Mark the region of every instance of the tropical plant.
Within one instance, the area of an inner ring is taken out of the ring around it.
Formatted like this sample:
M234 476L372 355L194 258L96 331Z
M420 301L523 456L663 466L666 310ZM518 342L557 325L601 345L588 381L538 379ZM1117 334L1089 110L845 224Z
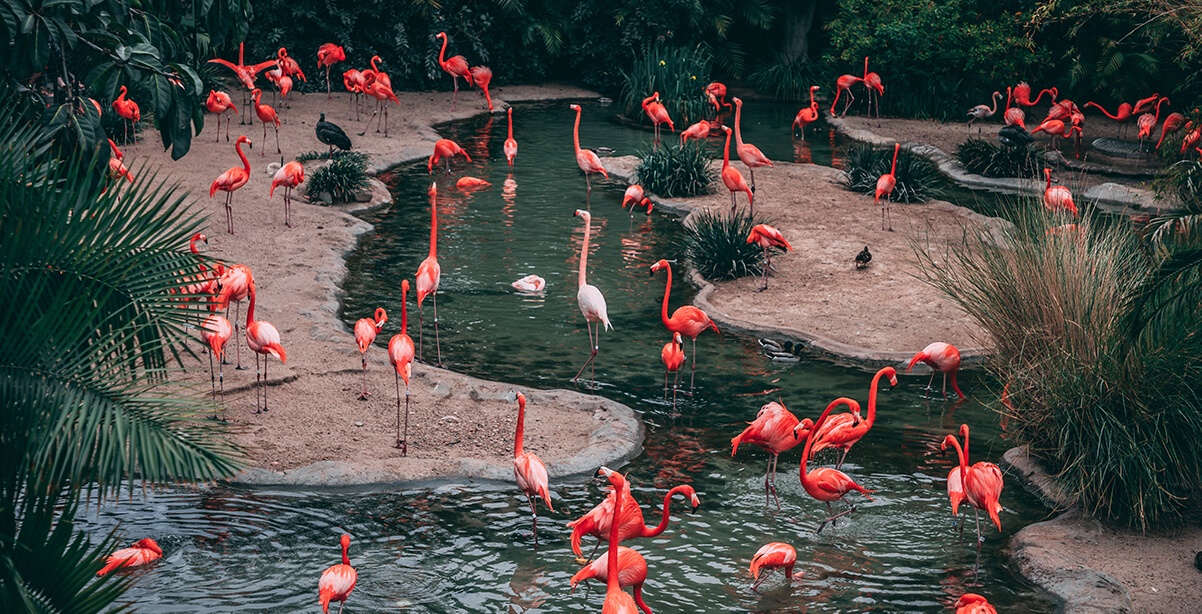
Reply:
M987 368L1003 383L1009 398L1003 411L1012 441L1028 445L1032 453L1048 465L1063 488L1092 514L1142 528L1167 523L1202 493L1202 448L1196 444L1202 433L1202 398L1195 383L1202 374L1202 324L1195 316L1197 296L1176 305L1185 309L1161 310L1155 326L1147 317L1160 302L1139 300L1150 292L1163 300L1182 288L1174 273L1156 273L1157 266L1128 223L1083 219L1068 227L1032 199L1013 202L1007 217L1016 223L1003 232L985 230L967 237L963 245L942 254L916 247L925 278L977 321L993 344ZM1154 290L1158 277L1170 281L1169 286Z
M760 66L747 77L747 84L761 94L783 100L808 100L810 86L831 81L826 71L821 70L817 64L802 57L791 59L779 54L771 61Z
M0 112L0 291L17 298L0 320L0 479L0 611L85 613L105 611L128 585L128 580L94 579L116 536L91 541L77 529L75 515L85 491L102 499L138 485L210 481L231 476L238 467L223 428L202 418L215 410L212 403L167 380L173 360L179 360L195 312L181 308L179 289L186 271L197 271L200 260L182 248L203 223L177 188L146 178L130 187L104 189L104 178L88 150L56 159L49 135L37 124L26 122L9 99Z
M639 152L638 156L640 160L636 168L636 173L642 186L647 190L658 195L670 198L699 196L708 193L717 176L711 166L711 160L705 149L704 143L696 140L682 145L664 145Z
M312 201L316 202L316 196L324 192L331 194L333 202L348 202L354 199L356 193L367 188L369 183L366 173L367 165L367 156L359 152L341 152L333 157L330 162L314 170L308 179L306 191L310 196Z
M1002 147L982 138L969 138L957 146L956 157L969 172L988 177L1003 177L1036 178L1040 176L1045 165L1043 148L1033 145L1015 147Z
M928 160L914 153L908 147L903 147L898 154L895 176L896 184L891 196L892 202L921 202L940 195L944 181L936 166ZM849 147L844 157L843 168L845 175L842 185L845 189L864 194L874 194L879 177L890 172L892 164L893 148L879 149L869 145L856 144Z
M642 100L658 91L660 100L680 130L707 116L712 107L704 93L705 86L709 83L710 67L710 56L700 47L685 48L656 45L634 61L630 72L623 72L624 82L620 103L626 116L641 122L649 121L641 106Z
M762 248L747 241L753 227L766 221L741 214L733 214L722 208L702 210L689 216L684 226L684 232L678 242L678 250L689 264L694 269L704 278L711 281L731 280L746 276L760 275L762 271Z

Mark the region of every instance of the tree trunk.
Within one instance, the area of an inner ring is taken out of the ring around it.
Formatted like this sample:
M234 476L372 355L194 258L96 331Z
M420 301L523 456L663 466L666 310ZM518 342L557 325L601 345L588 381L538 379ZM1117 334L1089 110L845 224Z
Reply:
M809 33L813 25L816 4L816 0L802 0L795 2L786 2L783 25L784 29L781 51L786 61L803 60L808 60Z

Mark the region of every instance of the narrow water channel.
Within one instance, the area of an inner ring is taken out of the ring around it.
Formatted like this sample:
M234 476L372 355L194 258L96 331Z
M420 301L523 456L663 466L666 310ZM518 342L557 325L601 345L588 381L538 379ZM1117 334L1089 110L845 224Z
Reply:
M800 416L815 416L837 395L866 401L871 371L804 356L799 363L770 362L752 336L706 333L699 338L696 395L680 399L678 418L663 397L659 349L669 339L658 317L666 277L648 274L652 262L677 257L678 220L661 212L632 218L618 207L624 185L594 182L589 280L605 294L615 330L602 335L596 374L600 393L639 410L647 424L645 451L626 466L637 500L651 506L675 483L692 483L703 502L697 513L674 512L672 526L660 538L633 542L649 562L645 599L656 612L944 612L965 589L984 594L1003 612L1052 612L1055 606L1018 577L1008 563L1004 545L1018 528L1047 516L1044 508L1009 477L1002 498L1004 531L986 530L978 586L970 586L975 555L971 524L960 538L953 526L943 480L955 459L939 452L940 439L964 421L973 426L974 459L997 461L1006 447L994 415L974 398L958 406L922 395L926 377L902 376L899 387L881 394L877 426L851 453L844 470L876 494L847 521L814 535L826 508L803 493L798 482L799 449L783 456L778 483L783 510L766 507L762 483L766 454L750 446L731 459L730 441L768 400L781 400ZM398 492L303 492L215 488L200 493L164 491L87 516L99 531L119 524L124 535L156 537L167 553L165 562L145 571L130 595L142 612L316 612L316 577L337 558L337 535L345 530L353 535L351 557L361 576L347 612L567 612L600 610L604 587L571 593L567 580L576 569L564 524L600 502L603 484L596 480L552 481L556 512L540 520L540 549L532 548L524 499L512 484L435 485ZM426 191L432 178L439 181L442 350L448 368L525 388L571 387L569 380L588 355L588 341L574 295L582 225L572 212L585 206L583 181L571 153L571 114L565 102L516 105L514 115L520 152L511 174L501 151L506 127L503 114L440 126L438 131L466 147L474 163L456 162L454 175L429 177L423 164L402 165L386 175L395 204L365 216L375 227L349 260L342 317L348 324L379 306L399 312L399 280L412 276L428 247L429 213ZM795 108L746 105L744 136L775 159L793 159L798 149L786 130ZM581 130L582 145L611 147L620 156L646 146L650 134L607 120L613 111L588 101ZM753 552L768 541L786 541L797 547L799 578L789 587L774 579L753 593L747 567ZM812 161L829 165L840 148L826 129L812 132L806 150ZM548 280L545 296L518 296L508 283L533 272ZM466 193L452 187L466 173L492 182L492 189ZM988 400L990 384L969 373L960 381L967 393ZM676 276L670 308L690 302L694 291Z

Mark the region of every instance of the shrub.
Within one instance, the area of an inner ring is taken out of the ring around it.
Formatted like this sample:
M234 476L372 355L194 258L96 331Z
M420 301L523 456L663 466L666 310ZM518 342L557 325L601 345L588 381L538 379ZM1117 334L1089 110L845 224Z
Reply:
M981 138L970 138L957 146L956 157L969 172L988 177L1003 177L1036 178L1040 177L1044 166L1043 149L1033 145L1017 147L1003 147Z
M700 47L674 47L657 44L635 62L629 72L623 72L624 83L620 102L628 118L649 121L641 107L642 100L654 92L659 92L661 101L678 129L682 129L706 117L712 108L704 93L704 88L710 81L710 56Z
M355 193L368 187L369 183L366 175L367 161L366 155L358 152L341 152L335 154L333 158L327 165L317 168L306 180L308 184L307 192L313 201L317 195L326 192L331 194L334 202L347 202L353 199Z
M904 147L899 151L895 176L897 181L890 199L895 202L921 202L941 194L944 180L933 163L913 153L910 149ZM878 149L868 145L854 145L849 147L844 158L843 169L847 175L842 186L848 190L865 194L874 194L878 179L891 170L893 148Z
M1016 225L1001 233L980 232L949 254L933 254L916 247L926 280L947 295L980 324L994 345L988 366L1009 389L1008 427L1014 442L1027 444L1033 454L1045 461L1061 485L1092 514L1141 528L1163 523L1196 497L1202 484L1202 413L1202 399L1192 384L1202 373L1202 348L1198 339L1201 326L1189 308L1154 326L1133 334L1128 324L1144 308L1134 301L1157 269L1128 223L1083 219L1073 231L1052 229L1061 221L1045 213L1033 199L1009 213Z
M765 222L747 215L733 214L721 208L702 211L691 216L685 226L683 235L678 241L679 251L688 263L706 279L712 281L731 280L746 276L759 276L762 272L762 250L759 246L746 242L753 226Z
M695 140L682 146L663 144L660 147L639 152L640 161L635 170L641 184L645 189L658 195L671 198L696 196L708 193L710 184L718 178L711 166L711 161L702 144Z
M804 58L789 60L778 53L772 61L760 66L747 77L747 84L761 94L782 100L804 100L808 102L810 85L827 84L831 79L812 62Z

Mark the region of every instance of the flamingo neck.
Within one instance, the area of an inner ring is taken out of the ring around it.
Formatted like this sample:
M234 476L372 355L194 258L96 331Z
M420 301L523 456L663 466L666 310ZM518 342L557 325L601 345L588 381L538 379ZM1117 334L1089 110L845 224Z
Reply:
M670 265L666 266L667 278L663 300L662 306L661 319L665 326L671 328L671 324L668 313L670 292L672 283L672 271Z
M442 44L438 60L440 65L445 65L446 63L444 59L445 55L445 51L448 43L449 37L444 35Z
M816 105L816 102L814 96L814 90L810 88L809 96L810 94L810 106L812 107Z
M726 139L724 148L723 171L725 171L729 166L729 158L730 160L729 152L731 137L729 130L726 135ZM736 124L737 127L737 121Z
M247 315L247 327L249 328L254 321L254 316L256 301L256 291L255 286L252 281L249 286L249 296L250 300Z
M895 176L898 156L900 149L900 144L895 145L895 151L893 156L890 174Z
M243 169L245 173L249 176L251 169L249 161L247 157L241 148L242 141L240 139L235 146L238 154L243 164Z
M379 73L377 65L378 60L378 56L373 56L370 62L373 72ZM444 50L445 48L445 41L444 43Z
M430 239L429 258L436 258L437 250L437 229L436 196L431 196L431 224Z
M992 115L996 113L998 100L1000 97L1000 93L996 93L992 99L992 108L989 115Z
M966 480L968 469L967 457L958 440L953 436L949 436L952 444L956 451L959 459L960 474L962 487L966 487Z
M615 499L610 529L607 558L608 569L607 578L607 591L612 592L620 591L618 567L618 550L620 538L620 516L623 504L625 484L623 478L613 484Z
M579 142L579 128L581 117L582 109L577 108L573 134L574 149L578 154L582 151Z
M736 146L740 148L744 145L743 141L741 137L741 110L742 104L740 99L736 104L736 114L734 130L736 141Z
M586 277L587 261L589 246L589 239L591 231L591 218L586 218L585 228L580 261L580 265L578 275L578 287L583 287L587 284Z
M402 285L402 305L401 328L400 330L401 334L407 334L407 297L408 287Z
M1159 122L1161 111L1161 105L1168 101L1168 98L1161 98L1158 102L1156 106L1156 111L1155 116L1153 122L1153 126Z
M651 102L656 98L654 94L651 96L649 96L642 101L641 105L644 110L646 110Z
M865 422L867 428L871 428L875 424L876 410L876 406L879 382L883 374L883 370L877 372L872 381L868 401L868 407L867 416Z
M239 48L238 66L244 66L244 43L240 43Z
M508 111L508 139L513 141L513 135L512 112L512 106Z
M195 255L195 254L199 254L199 250L196 246L197 238L193 237L190 241L189 246L190 252Z
M812 448L814 433L818 431L834 408L845 404L850 410L853 406L854 401L850 399L841 397L831 402L810 429L807 434L806 442L804 447L800 465L800 479L803 485L812 483L808 476L807 467Z
M644 527L643 537L654 537L663 533L669 524L671 499L677 492L686 492L689 487L684 485L679 485L668 491L664 499L661 521L655 528L649 531Z
M969 439L970 429L967 424L963 424L961 430L961 434L963 438L963 449L965 460L965 464L967 464L967 460L969 457Z
M514 454L515 458L520 457L524 452L523 440L524 438L524 426L525 408L526 404L524 399L519 398L518 403L519 408L516 427L515 437Z
M1045 191L1051 189L1051 179L1050 172L1045 170L1046 184L1046 186Z
M350 567L350 561L348 555L348 547L345 543L342 547L342 564Z
M1007 88L1007 100L1005 108L1005 112L1010 111L1013 94L1012 88Z
M867 80L866 79L868 75L869 57L867 56L865 57L864 66L864 75L863 80Z

